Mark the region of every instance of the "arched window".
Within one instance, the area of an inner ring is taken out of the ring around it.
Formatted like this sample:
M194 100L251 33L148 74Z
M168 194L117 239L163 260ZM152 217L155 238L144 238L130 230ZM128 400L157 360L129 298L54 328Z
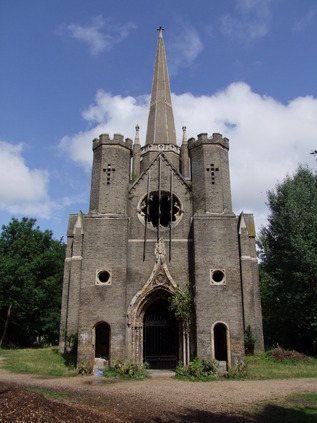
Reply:
M221 323L217 323L214 327L213 329L214 351L214 358L219 361L227 361L228 359L228 355L227 334L227 328L225 324Z

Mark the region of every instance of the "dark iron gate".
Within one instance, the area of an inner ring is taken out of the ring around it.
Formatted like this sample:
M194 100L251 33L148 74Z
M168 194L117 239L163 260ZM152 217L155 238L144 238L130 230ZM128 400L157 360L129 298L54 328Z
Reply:
M178 361L178 325L174 315L169 309L169 303L163 300L158 300L152 304L146 312L144 317L143 352L144 360L150 364L150 368L155 369L175 369Z

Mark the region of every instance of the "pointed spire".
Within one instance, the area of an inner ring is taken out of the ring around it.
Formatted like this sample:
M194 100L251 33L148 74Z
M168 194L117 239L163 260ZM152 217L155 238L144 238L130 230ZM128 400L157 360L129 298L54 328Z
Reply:
M146 138L146 144L156 144L160 143L165 144L176 144L176 139L174 119L171 98L170 88L165 49L163 37L163 29L161 25L158 29L159 35L157 45L156 58L152 88L151 99Z

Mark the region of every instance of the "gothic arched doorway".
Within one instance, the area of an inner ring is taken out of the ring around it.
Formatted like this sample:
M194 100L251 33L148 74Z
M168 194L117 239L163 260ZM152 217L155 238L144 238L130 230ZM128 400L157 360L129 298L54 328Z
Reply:
M160 299L151 304L146 311L144 315L143 336L143 357L144 361L149 362L150 368L157 369L175 369L178 361L178 323L173 312L169 311L169 304L166 300Z
M99 323L95 326L95 358L101 358L109 361L110 355L110 327L107 323L103 322Z

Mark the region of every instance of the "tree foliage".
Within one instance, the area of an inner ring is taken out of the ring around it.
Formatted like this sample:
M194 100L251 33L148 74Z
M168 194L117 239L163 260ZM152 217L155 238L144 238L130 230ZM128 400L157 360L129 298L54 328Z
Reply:
M300 167L293 177L287 176L283 182L277 184L276 189L268 192L268 204L270 211L268 226L261 229L258 243L260 250L260 258L261 294L262 298L265 339L272 344L279 343L284 347L302 349L310 349L317 338L317 194L316 179L311 170L305 167Z
M192 284L188 281L186 288L186 290L182 290L178 283L175 290L175 294L170 298L170 310L174 311L176 319L180 320L183 324L187 332L189 332L190 326L193 320L194 316L194 289Z
M52 343L57 341L58 337L62 284L63 266L65 251L65 246L62 241L54 240L51 231L41 231L36 224L36 220L24 218L20 221L14 217L7 226L3 226L0 238L0 336L2 342L11 343L18 345L30 345L37 339Z

